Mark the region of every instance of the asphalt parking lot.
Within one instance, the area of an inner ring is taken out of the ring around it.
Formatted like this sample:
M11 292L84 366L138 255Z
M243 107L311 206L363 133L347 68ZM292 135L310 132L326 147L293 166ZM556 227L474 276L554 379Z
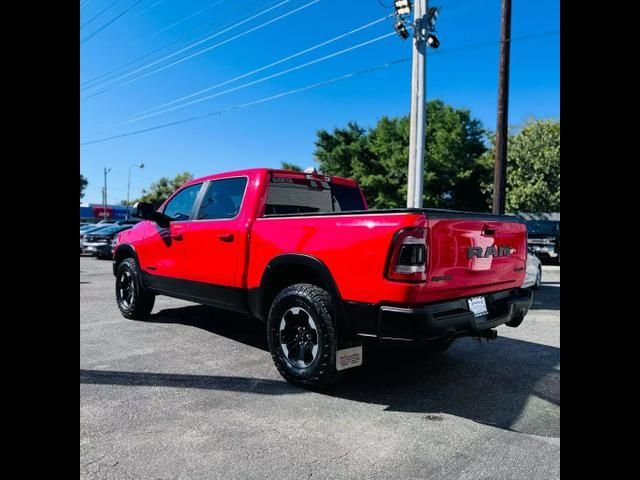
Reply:
M264 326L257 320L165 297L157 297L151 320L139 322L122 318L115 303L111 262L80 256L80 474L84 479L194 479L323 478L550 479L559 477L560 423L560 266L544 265L542 289L535 293L533 308L519 328L499 327L497 341L477 343L469 338L458 340L446 353L432 358L407 349L373 349L364 351L364 366L350 371L344 381L327 392L313 393L286 383L278 374L267 351Z

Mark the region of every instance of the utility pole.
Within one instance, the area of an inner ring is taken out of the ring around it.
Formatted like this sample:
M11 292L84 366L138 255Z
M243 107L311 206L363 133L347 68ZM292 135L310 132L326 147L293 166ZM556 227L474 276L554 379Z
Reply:
M107 196L107 175L111 170L111 168L107 169L105 166L104 171L104 200L103 219L106 220L107 218L107 203L108 199Z
M505 206L506 177L507 157L508 127L509 70L510 54L511 10L511 0L502 0L501 38L500 47L499 81L498 90L497 124L496 129L496 147L494 173L494 190L492 210L493 214L505 214Z
M422 16L421 12L423 4L426 6L426 0L416 0L414 12L414 34L413 39L412 62L411 100L410 121L409 160L408 166L407 187L407 208L415 207L416 185L417 172L422 170L417 168L417 159L420 154L418 144L418 138L424 135L424 130L420 128L419 113L422 109L422 116L424 119L424 83L426 75L424 57L424 41L421 39L419 25ZM422 104L419 102L422 97Z
M427 10L427 0L417 0L414 15L414 37L413 56L417 57L416 68L412 73L412 77L416 77L415 84L412 80L412 85L416 88L411 95L415 99L412 104L416 111L410 118L415 122L415 135L413 141L410 140L410 164L412 157L415 164L413 195L414 193L413 208L421 208L423 203L423 186L424 172L426 112L426 29L424 23L424 14Z
M407 187L407 208L421 208L423 201L423 190L425 147L426 109L426 53L427 47L438 48L440 43L435 34L435 22L439 13L439 8L429 8L427 0L415 0L413 31L413 47L412 70L410 126L410 136ZM395 0L397 22L395 28L401 38L405 39L409 36L404 21L411 9L411 2L407 0Z

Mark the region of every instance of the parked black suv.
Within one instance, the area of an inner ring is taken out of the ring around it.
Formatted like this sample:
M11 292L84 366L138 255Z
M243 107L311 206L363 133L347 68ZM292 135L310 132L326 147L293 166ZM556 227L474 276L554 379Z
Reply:
M527 221L528 245L538 257L546 257L556 259L560 264L560 221L552 220L532 220Z
M89 253L94 255L101 259L106 258L112 258L112 240L122 231L132 228L135 224L126 224L122 225L114 224L112 225L108 225L93 232L86 234L83 241L84 253Z

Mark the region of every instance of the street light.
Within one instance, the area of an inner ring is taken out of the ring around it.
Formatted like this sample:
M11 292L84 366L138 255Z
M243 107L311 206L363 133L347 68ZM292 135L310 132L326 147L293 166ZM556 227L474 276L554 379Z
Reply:
M103 220L107 220L107 204L108 200L107 195L107 175L111 170L111 168L108 168L104 167L104 179L103 196L104 200L103 207Z
M128 182L127 191L127 203L126 207L127 207L126 219L128 220L129 218L130 208L129 199L130 189L131 169L134 167L140 168L140 169L144 168L144 163L139 163L141 164L134 164L129 166Z

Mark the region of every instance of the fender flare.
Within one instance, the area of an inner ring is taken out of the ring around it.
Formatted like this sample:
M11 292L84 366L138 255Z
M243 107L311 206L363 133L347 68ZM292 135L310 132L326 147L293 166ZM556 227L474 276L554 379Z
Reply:
M135 262L139 272L142 273L140 266L138 257L135 248L130 244L124 243L126 244L119 244L114 253L113 267L113 271L114 277L116 274L118 262L117 259L120 253L126 252L126 257L132 257Z

